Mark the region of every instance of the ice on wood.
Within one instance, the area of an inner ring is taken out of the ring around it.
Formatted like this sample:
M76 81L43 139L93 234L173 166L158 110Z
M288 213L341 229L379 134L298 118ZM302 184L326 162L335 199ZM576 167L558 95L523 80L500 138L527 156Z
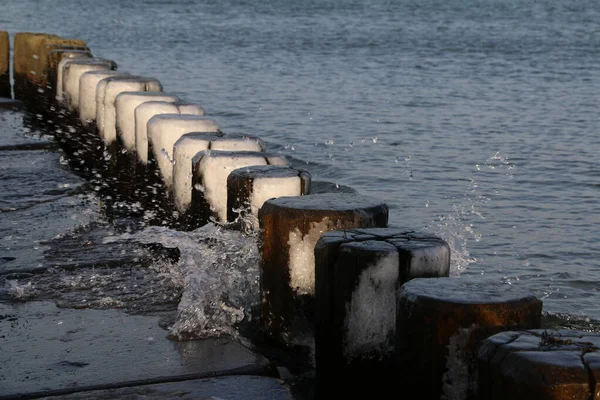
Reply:
M224 135L220 134L196 132L191 132L180 137L174 145L173 153L174 157L173 176L173 192L175 205L180 212L185 212L191 204L192 196L192 159L198 153L205 150L234 151L264 151L264 143L259 138L247 135L233 134Z
M157 163L162 178L167 190L171 191L173 184L173 150L175 142L182 136L187 133L196 132L218 132L220 128L218 124L213 120L202 116L178 114L160 114L154 116L149 120L147 125L148 135L148 143L152 148L153 156Z
M199 184L203 189L203 197L208 203L211 209L222 223L227 221L227 179L229 175L233 170L244 167L258 165L289 165L289 161L284 156L277 156L262 152L244 151L207 151L198 153L192 160L193 169L195 172L193 178L193 184Z
M288 242L289 248L289 260L290 286L297 294L314 294L315 284L315 262L314 249L316 244L322 235L326 232L335 229L335 225L329 218L325 217L319 222L311 222L309 232L305 235L297 228L289 232L289 238Z
M58 101L62 101L63 97L63 80L64 66L68 63L76 59L85 58L91 58L90 52L78 51L69 52L69 54L63 53L62 57L56 69L56 79L55 96Z
M250 229L257 231L259 227L258 213L264 202L270 199L285 196L299 196L309 194L311 177L308 171L291 168L290 166L265 165L246 167L234 170L228 177L228 219L231 223L237 219L245 224L244 229Z
M179 114L205 116L205 110L199 105L182 102L177 102L173 103L157 101L150 101L140 105L136 108L134 113L135 125L135 147L139 163L146 165L148 162L148 122L155 116L161 114Z
M344 352L348 360L358 357L371 356L383 356L392 354L394 350L394 340L396 328L396 291L399 275L399 255L393 246L381 241L378 246L385 245L390 248L389 254L385 255L366 267L360 274L356 288L352 293L350 302L346 304L346 313L344 323ZM339 250L343 252L345 248L358 246L356 242L342 245Z
M83 73L80 78L79 87L79 112L80 120L84 126L97 119L96 118L96 93L99 82L106 78L116 76L126 76L131 75L125 72L109 70L104 71L92 71Z
M181 100L176 95L162 92L138 91L136 92L123 92L117 95L115 103L116 111L116 119L117 133L121 140L124 149L128 151L134 151L136 146L135 135L135 111L138 106L146 102L153 101L175 102Z
M83 74L87 72L103 70L114 70L116 66L115 62L111 60L96 58L82 58L72 60L64 66L63 75L63 90L64 102L68 109L72 111L79 109L79 95L80 79Z
M283 177L264 177L254 179L253 183L252 192L249 203L250 211L254 216L258 217L258 212L266 200L283 196L298 196L302 195L302 178L296 174L295 176Z
M162 92L162 87L159 81L153 78L137 77L112 77L106 78L100 82L97 88L97 119L99 132L105 143L108 145L116 141L116 116L115 101L118 94L129 91L145 91Z

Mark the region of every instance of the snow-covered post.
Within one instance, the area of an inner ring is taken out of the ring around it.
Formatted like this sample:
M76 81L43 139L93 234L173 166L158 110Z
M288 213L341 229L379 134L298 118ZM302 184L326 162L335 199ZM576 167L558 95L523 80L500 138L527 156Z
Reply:
M260 266L261 316L266 334L277 340L286 340L295 322L306 323L307 318L312 324L314 309L315 281L315 259L314 248L323 233L333 230L374 227L386 227L388 222L388 207L384 202L367 196L342 193L326 193L302 196L280 197L265 201L258 213L260 232L261 262Z
M540 328L543 302L518 286L487 281L481 276L463 276L454 278L417 278L405 283L397 292L396 347L396 359L403 388L417 394L420 399L463 399L475 398L476 384L476 357L478 346L485 338L502 331ZM510 396L502 398L515 398Z
M451 252L447 243L438 237L392 228L369 228L362 229L338 230L327 232L320 238L315 247L315 346L317 390L323 392L329 387L341 387L350 391L355 390L347 382L368 382L374 391L388 389L397 383L394 354L396 329L396 291L399 286L411 279L418 277L449 277Z
M206 223L213 217L220 222L227 222L227 180L230 173L234 170L239 168L257 165L289 165L289 161L283 156L257 151L229 151L210 150L198 152L192 159L192 190L191 203L189 210L191 227Z
M270 199L285 196L302 196L310 193L311 174L307 170L290 168L286 166L266 165L260 165L241 168L232 171L227 178L227 222L233 222L239 218L245 223L244 227L255 231L259 230L258 213L264 202Z

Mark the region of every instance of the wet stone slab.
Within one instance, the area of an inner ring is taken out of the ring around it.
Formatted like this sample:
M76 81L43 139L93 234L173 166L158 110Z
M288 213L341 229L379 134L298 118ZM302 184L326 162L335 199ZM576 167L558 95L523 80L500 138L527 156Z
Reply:
M0 304L0 340L3 348L0 354L0 399L13 398L32 398L95 389L102 390L144 384L150 384L237 374L258 375L269 375L272 368L267 359L252 352L235 341L220 339L177 342L166 339L167 332L159 327L159 316L142 316L130 315L114 310L85 310L59 309L51 302L25 302L27 303Z
M128 399L132 400L155 399L212 400L216 399L239 400L292 400L293 398L288 388L284 386L281 380L274 378L258 376L229 376L223 377L176 382L94 391L58 396L45 397L41 400L55 400L59 399L70 400L93 400Z

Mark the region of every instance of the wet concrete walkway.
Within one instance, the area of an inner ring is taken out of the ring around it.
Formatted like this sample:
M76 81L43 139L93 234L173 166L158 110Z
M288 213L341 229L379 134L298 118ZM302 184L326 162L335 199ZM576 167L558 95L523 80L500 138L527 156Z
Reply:
M3 350L0 356L0 399L11 398L30 398L98 389L109 389L195 379L194 384L188 383L190 390L225 398L241 389L234 383L243 381L231 379L231 385L216 384L211 381L196 381L200 378L245 375L263 376L265 379L244 381L247 389L246 398L267 398L249 396L255 386L277 388L277 396L268 398L277 399L291 398L290 394L277 379L266 379L274 376L274 370L267 359L245 348L237 342L225 339L213 339L178 342L169 340L159 324L160 316L147 316L129 315L117 310L78 310L57 308L53 302L32 301L12 304L0 304L0 341ZM166 396L186 390L181 385L165 385L146 390L156 390ZM132 389L131 393L147 389Z

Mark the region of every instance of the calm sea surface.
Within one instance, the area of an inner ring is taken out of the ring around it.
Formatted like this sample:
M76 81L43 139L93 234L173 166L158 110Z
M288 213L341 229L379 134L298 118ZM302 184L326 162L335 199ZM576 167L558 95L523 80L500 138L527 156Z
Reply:
M280 152L311 171L314 179L328 181L386 201L390 208L390 223L406 229L425 230L442 235L453 246L453 275L477 275L496 283L518 285L542 298L547 314L567 314L581 323L600 321L600 58L600 2L593 0L445 0L299 1L103 0L4 0L0 6L0 29L51 33L85 40L96 56L115 60L121 70L159 78L165 90L202 105L226 132L242 132L262 137L270 151ZM34 268L41 262L36 243L90 222L110 227L92 190L63 166L44 175L31 161L60 166L60 151L49 146L47 150L24 154L16 150L3 153L0 192L16 192L4 200L0 235L0 269ZM114 257L114 250L96 250L91 261ZM2 138L3 144L16 145L21 138ZM7 122L19 125L18 117L12 115ZM42 204L44 212L33 211Z

